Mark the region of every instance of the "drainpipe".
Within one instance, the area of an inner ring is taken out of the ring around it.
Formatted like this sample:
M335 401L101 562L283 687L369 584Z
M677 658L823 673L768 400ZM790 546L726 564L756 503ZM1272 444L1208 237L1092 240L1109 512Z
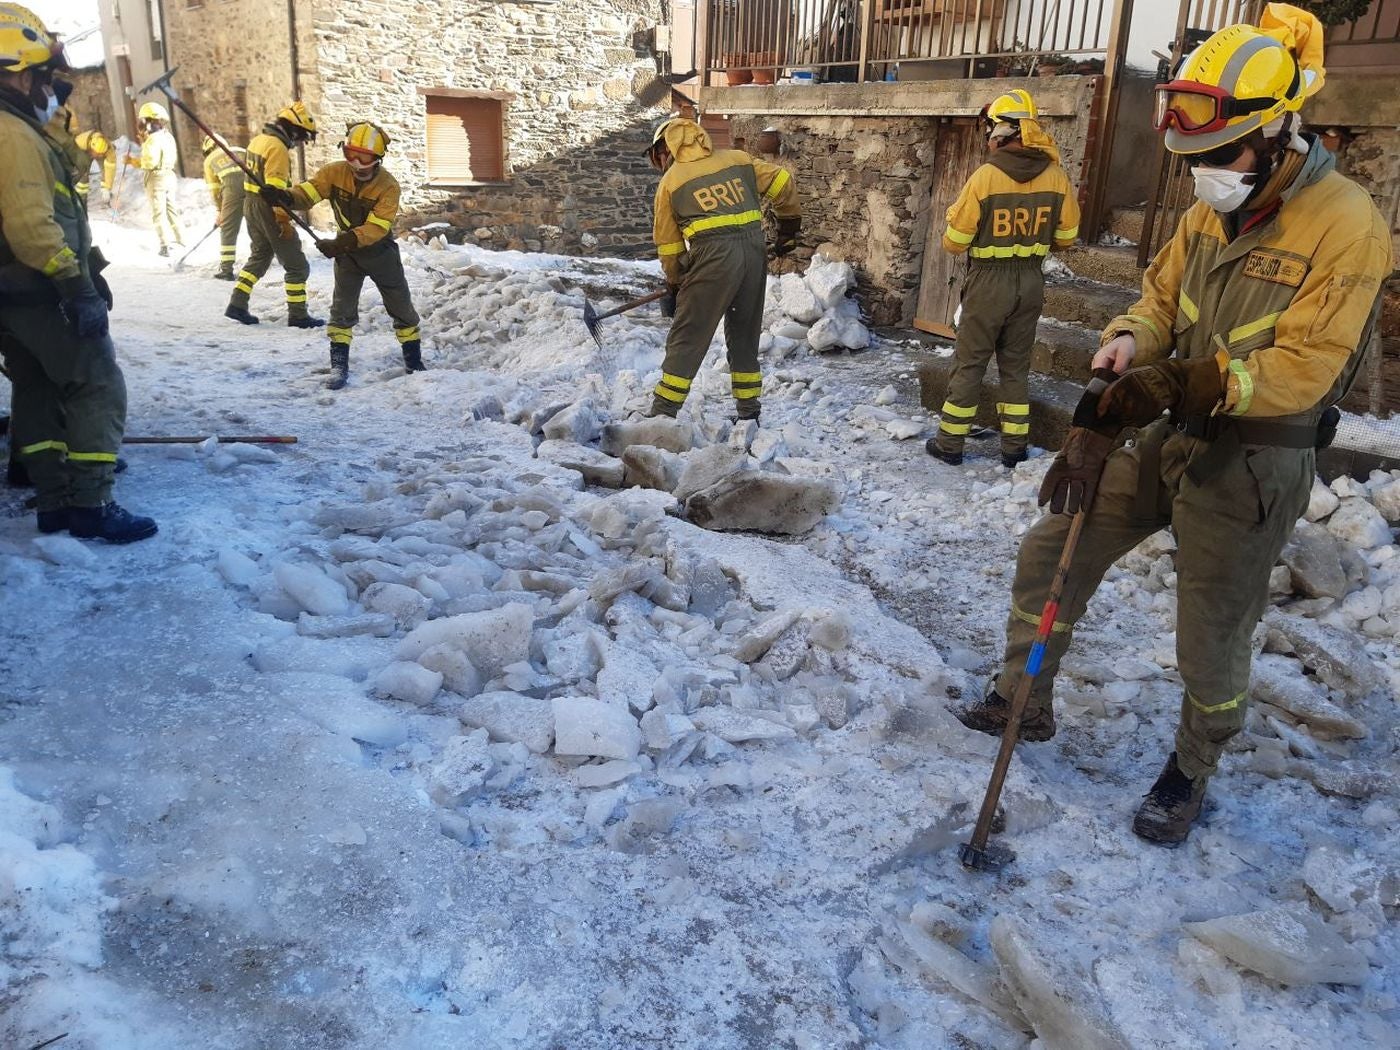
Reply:
M295 101L301 99L301 86L297 23L296 0L287 0L287 20L289 36L289 47L291 66L291 78L292 96ZM305 147L298 143L297 152L301 180L306 180Z

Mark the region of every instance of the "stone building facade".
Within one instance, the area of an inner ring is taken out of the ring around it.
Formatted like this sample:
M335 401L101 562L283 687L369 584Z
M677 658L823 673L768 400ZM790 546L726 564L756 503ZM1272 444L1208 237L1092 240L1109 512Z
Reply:
M65 76L75 85L68 104L75 116L78 131L97 129L114 138L122 133L114 114L105 65L73 70Z
M651 202L656 179L642 156L653 123L669 110L671 92L650 45L653 30L666 21L663 0L522 0L466 5L447 0L247 0L187 5L183 0L166 0L164 15L170 66L179 67L175 83L208 124L242 142L294 96L307 101L324 132L303 158L308 169L338 157L338 145L347 122L367 118L381 124L393 140L386 166L402 183L406 226L445 221L456 229L450 236L501 248L545 249L578 253L641 254L650 250ZM443 181L429 171L428 107L431 97L479 95L499 101L504 167L500 179ZM197 131L182 143L188 175L198 163Z

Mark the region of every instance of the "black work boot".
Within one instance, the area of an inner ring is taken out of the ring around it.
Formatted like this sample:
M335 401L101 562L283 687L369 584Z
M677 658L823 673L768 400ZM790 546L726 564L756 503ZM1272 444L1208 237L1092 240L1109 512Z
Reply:
M112 501L97 507L73 507L68 509L68 528L71 535L78 538L93 538L116 544L130 543L150 537L158 531L157 525L153 519L132 514Z
M989 688L983 700L970 706L953 710L954 715L969 729L995 736L1002 736L1010 715L1010 703L996 692L994 686ZM1046 742L1055 735L1056 729L1052 708L1031 711L1029 703L1020 724L1019 739L1029 742Z
M220 269L213 275L216 279L226 281L236 281L236 276L231 269Z
M169 257L171 253L169 246L162 244L159 249L158 254L162 257Z
M304 329L311 329L323 327L326 323L324 319L316 318L303 313L298 315L289 315L287 322L288 327Z
M964 457L962 451L950 452L939 447L936 437L927 440L925 445L926 453L950 465L957 466L962 465Z
M406 373L418 372L426 370L421 355L421 341L416 339L403 342L401 346L403 360Z
M60 508L49 510L38 510L36 516L38 532L45 534L51 534L66 530L69 526L69 508Z
M1163 770L1140 806L1133 822L1132 829L1139 837L1158 844L1175 845L1186 839L1201 810L1208 779L1204 778L1194 781L1181 772L1177 764L1177 755L1174 751L1169 757Z
M246 306L240 306L231 303L226 309L225 313L225 317L235 320L246 325L255 325L260 323L258 317L250 313Z
M1024 449L1014 453L1009 453L1002 450L1001 457L1001 462L1008 470L1013 469L1019 464L1027 461L1028 457L1028 451Z
M333 342L330 347L330 355L331 367L330 374L325 383L326 388L332 390L338 390L344 387L348 380L348 364L349 346Z

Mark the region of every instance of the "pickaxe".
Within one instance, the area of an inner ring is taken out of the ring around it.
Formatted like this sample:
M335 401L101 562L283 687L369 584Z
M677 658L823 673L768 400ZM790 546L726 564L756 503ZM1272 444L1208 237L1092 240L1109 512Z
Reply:
M135 99L154 90L160 91L174 107L186 115L205 135L209 137L250 180L260 188L266 188L266 183L224 143L222 139L181 100L170 82L178 67L167 71L149 84L139 89L132 87L126 89L128 96ZM289 218L314 239L320 238L308 222L293 211L287 211Z

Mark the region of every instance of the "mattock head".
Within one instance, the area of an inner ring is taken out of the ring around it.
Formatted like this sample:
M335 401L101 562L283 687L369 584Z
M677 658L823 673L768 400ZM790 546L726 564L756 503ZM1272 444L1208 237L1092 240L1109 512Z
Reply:
M133 86L126 88L126 94L133 99L156 90L161 92L171 99L178 99L178 93L170 82L178 67L166 71L146 86L138 88Z
M1015 859L1015 853L1004 847L989 845L983 849L979 849L970 843L965 843L960 846L959 858L963 866L971 870L994 873L999 873Z

